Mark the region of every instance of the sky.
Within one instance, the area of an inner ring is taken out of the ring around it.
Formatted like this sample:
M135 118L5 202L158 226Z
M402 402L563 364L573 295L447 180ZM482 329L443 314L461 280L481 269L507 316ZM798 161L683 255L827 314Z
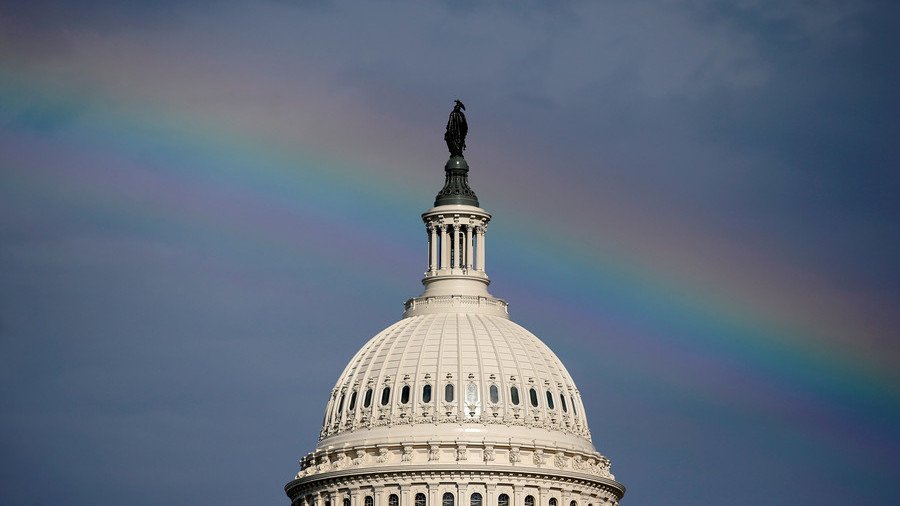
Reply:
M894 3L796 0L543 2L53 1L0 2L0 503L7 505L105 505L288 504L282 487L298 470L297 460L314 448L327 396L347 361L366 340L401 317L403 301L421 293L427 238L420 218L443 183L444 125L455 98L467 105L470 183L493 218L486 241L491 293L509 301L511 317L545 341L568 367L581 392L595 443L627 490L622 505L895 504L900 491L900 131L898 4Z

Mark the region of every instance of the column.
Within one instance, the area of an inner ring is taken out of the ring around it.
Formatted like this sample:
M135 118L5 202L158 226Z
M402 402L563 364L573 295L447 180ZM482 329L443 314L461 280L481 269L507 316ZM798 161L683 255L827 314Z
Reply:
M485 271L485 247L484 243L485 237L485 226L481 226L476 228L477 238L477 257L476 262L477 266L477 270L483 272Z
M441 259L439 269L446 269L449 265L449 250L448 225L440 224L441 230L441 242L440 246L441 250Z
M460 235L459 224L453 224L453 248L454 252L453 265L454 268L460 268L460 260L461 254L460 249Z
M473 246L472 241L473 237L471 224L470 226L466 226L466 259L465 263L466 269L471 270L473 266Z
M400 497L400 506L413 506L413 497L410 493L409 486L405 484L400 485L401 490L399 495Z
M483 499L483 506L498 506L498 495L496 492L496 484L486 484L485 495Z
M432 482L427 484L428 490L428 501L427 506L440 506L439 497L437 496L438 486L438 482Z
M437 235L435 227L431 222L428 226L429 236L429 271L433 273L438 268L437 249Z

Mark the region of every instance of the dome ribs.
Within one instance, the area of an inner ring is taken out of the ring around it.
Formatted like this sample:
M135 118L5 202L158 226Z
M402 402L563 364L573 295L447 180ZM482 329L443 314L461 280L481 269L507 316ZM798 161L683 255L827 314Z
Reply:
M329 439L326 446L338 441L351 441L370 433L351 434L359 429L377 430L424 424L442 427L437 433L449 437L449 432L477 430L485 432L535 430L533 437L543 440L568 439L567 447L581 446L569 437L577 437L590 446L590 436L582 403L574 382L562 362L545 343L522 327L504 316L483 313L477 310L462 310L405 317L368 341L345 368L329 400L320 440ZM431 402L426 405L420 401L425 383L431 384ZM453 402L446 402L445 388L448 383L454 386ZM510 391L511 386L518 388L519 404L513 406ZM494 383L498 389L497 403L491 402L490 389ZM364 399L369 386L373 389L370 406L366 409ZM385 387L391 388L386 405L380 404ZM532 406L529 389L534 387L538 406ZM546 396L549 391L554 398L554 408L550 409ZM355 390L357 397L352 411L348 402ZM404 386L410 386L407 401L402 403ZM563 412L560 396L565 396L569 408ZM480 425L464 429L462 424ZM340 396L346 396L342 410ZM472 383L476 389L467 392Z
M420 399L419 395L426 383L422 369L425 362L427 343L427 337L431 332L436 322L436 318L430 318L422 317L422 322L416 327L416 336L420 338L421 342L418 359L417 358L413 382L413 390L411 416L414 418L419 412L418 408L419 404L415 399ZM418 331L427 320L429 324L425 334L420 335ZM432 397L431 405L436 405L436 400ZM435 387L432 379L432 390L433 396Z

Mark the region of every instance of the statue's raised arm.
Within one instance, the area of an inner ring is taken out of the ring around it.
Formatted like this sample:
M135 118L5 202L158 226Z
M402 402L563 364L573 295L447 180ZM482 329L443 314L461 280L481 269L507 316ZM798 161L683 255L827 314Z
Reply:
M455 100L455 105L449 116L444 137L448 147L451 156L463 156L463 151L465 148L465 139L467 132L467 124L464 112L466 106L459 100Z

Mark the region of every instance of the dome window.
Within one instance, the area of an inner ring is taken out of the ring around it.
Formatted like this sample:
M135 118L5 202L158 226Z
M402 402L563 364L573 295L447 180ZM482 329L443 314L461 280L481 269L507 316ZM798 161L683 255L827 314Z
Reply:
M498 506L509 506L509 496L506 494L500 494L498 497Z
M572 409L573 415L577 416L576 402L574 398L575 397L571 397L572 403Z
M357 395L357 391L354 390L351 394L350 401L348 408L349 411L353 411L355 409L356 405Z
M536 390L532 387L529 391L529 395L531 404L534 408L538 406L538 396ZM553 506L557 506L555 505L550 505Z
M549 501L549 506L557 506L557 499L555 498L550 498Z
M569 506L577 506L577 501L573 500L571 501Z
M471 495L470 502L470 506L483 506L482 494L476 492Z
M497 386L495 385L491 385L489 389L489 393L490 401L491 403L495 404L499 402L499 390Z
M510 389L511 398L511 402L515 405L519 405L520 401L518 388L516 386L512 386Z
M426 506L427 502L425 493L418 493L415 495L414 506Z
M371 496L366 496L364 502L365 506L374 506L374 498ZM554 506L556 505L551 505Z
M351 506L351 503L350 498L344 498L343 501L343 506Z
M529 495L525 497L525 501L524 502L525 506L533 506L535 505L535 501L534 497L535 496Z
M448 383L445 387L445 392L444 396L445 402L453 402L454 398L454 388L453 384Z
M385 406L389 403L390 399L390 387L385 387L382 392L381 399L381 406Z
M430 384L426 384L423 388L422 397L422 402L425 403L429 403L431 402L432 392L432 388Z
M406 385L402 388L401 393L401 403L406 405L409 401L410 397L410 385Z
M555 407L552 392L548 390L546 391L547 405L550 410L555 409Z
M388 506L399 506L399 496L396 494L390 494L389 498L388 499Z
M561 406L563 412L568 412L566 399L564 394L560 394L560 398Z
M445 492L442 497L442 506L454 506L455 502L455 500L454 495L450 492Z
M364 407L368 409L371 405L373 392L371 388L368 388L366 392L364 398Z
M478 393L477 386L473 383L469 383L466 389L466 402L469 404L474 404L478 402Z
M344 406L345 396L343 393L340 398L338 409L339 414L343 409Z

